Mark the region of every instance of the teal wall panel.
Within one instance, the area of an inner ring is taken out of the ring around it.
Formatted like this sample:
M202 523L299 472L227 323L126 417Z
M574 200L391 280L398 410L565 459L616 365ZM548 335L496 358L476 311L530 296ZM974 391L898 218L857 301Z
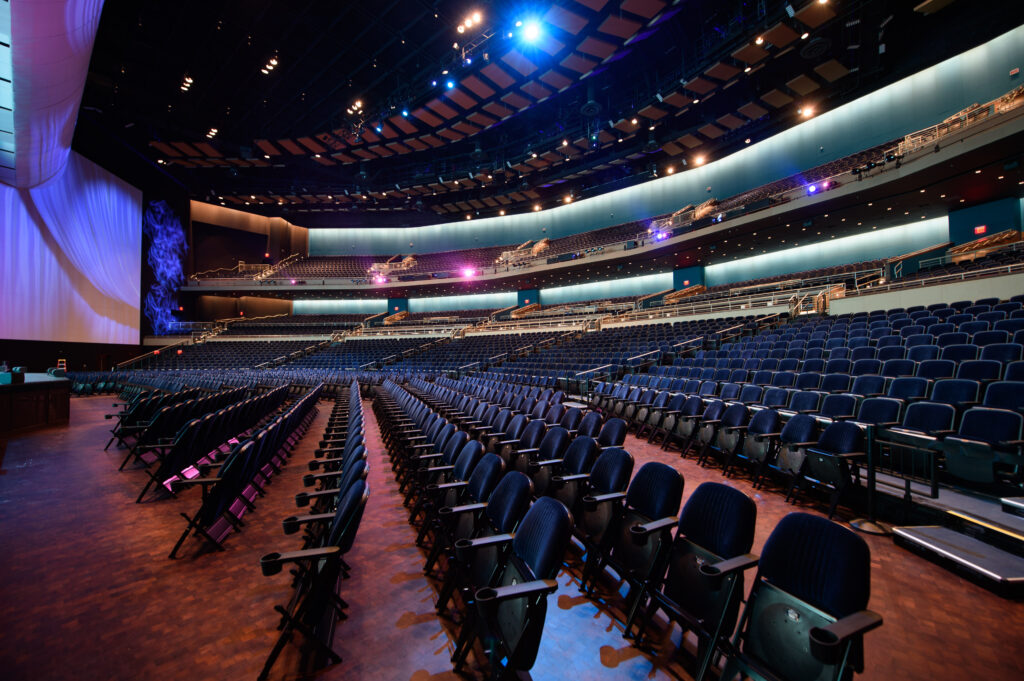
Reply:
M387 302L387 311L391 314L408 310L408 298L389 298Z
M638 296L667 289L672 287L672 272L629 278L550 288L540 290L540 303L544 305L560 304L628 296Z
M350 299L348 300L295 300L293 306L293 314L299 315L304 314L375 314L387 311L387 299Z
M525 289L517 291L517 305L522 306L537 303L540 299L540 293L538 289Z
M867 232L851 236L711 265L705 267L705 283L708 287L832 266L895 256L915 251L948 240L948 219L944 216L881 230Z
M704 284L705 280L704 267L700 266L694 266L675 270L674 269L672 287L676 290L681 290L685 288Z
M459 310L495 309L516 305L516 292L507 292L491 293L456 296L448 296L408 299L408 309L410 313L431 312L439 312Z
M1007 198L951 212L949 216L949 228L950 240L956 245L966 243L984 236L989 236L1008 229L1021 230L1021 200L1016 198ZM979 227L984 227L985 231L979 234L974 231Z
M316 255L427 253L524 242L528 239L556 238L672 212L690 203L699 203L711 197L726 198L930 126L976 102L987 102L1011 90L1015 85L1008 72L1020 64L1024 50L1024 25L977 47L831 111L825 112L761 142L701 166L617 191L538 212L409 228L310 229L309 254Z

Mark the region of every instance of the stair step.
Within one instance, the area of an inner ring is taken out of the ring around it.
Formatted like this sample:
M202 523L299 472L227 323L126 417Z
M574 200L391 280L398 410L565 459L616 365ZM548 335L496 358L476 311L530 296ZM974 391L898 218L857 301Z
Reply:
M994 546L946 527L932 525L895 527L893 537L896 544L925 555L1001 595L1010 598L1017 598L1024 595L1024 558L1002 550Z

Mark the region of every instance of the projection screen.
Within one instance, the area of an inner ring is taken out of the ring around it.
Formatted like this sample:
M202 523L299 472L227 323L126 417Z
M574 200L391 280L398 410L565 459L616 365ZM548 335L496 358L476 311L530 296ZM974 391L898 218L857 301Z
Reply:
M142 192L72 151L62 172L42 184L24 190L0 184L0 339L137 344L140 336L141 216Z

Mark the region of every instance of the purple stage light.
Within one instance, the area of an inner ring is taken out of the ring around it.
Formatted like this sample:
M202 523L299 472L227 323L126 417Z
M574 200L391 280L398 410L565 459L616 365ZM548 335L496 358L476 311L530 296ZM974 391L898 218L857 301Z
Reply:
M463 277L470 278L476 275L476 270L471 267L463 268L462 273Z

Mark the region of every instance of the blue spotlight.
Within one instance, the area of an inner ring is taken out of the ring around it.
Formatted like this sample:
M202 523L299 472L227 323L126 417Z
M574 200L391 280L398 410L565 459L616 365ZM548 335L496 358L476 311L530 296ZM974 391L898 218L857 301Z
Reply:
M446 87L449 89L453 89L455 85L453 80L448 80L446 83Z
M377 133L381 133L382 131L382 126L379 125L375 127L375 129Z
M523 40L527 43L532 44L537 42L541 38L542 32L541 26L539 22L534 20L530 20L525 22L522 28L521 35Z
M434 87L438 86L437 85L437 81L436 80L432 80L431 82L431 86Z
M812 184L808 186L807 191L809 195L813 194L817 192L818 188L816 184Z

